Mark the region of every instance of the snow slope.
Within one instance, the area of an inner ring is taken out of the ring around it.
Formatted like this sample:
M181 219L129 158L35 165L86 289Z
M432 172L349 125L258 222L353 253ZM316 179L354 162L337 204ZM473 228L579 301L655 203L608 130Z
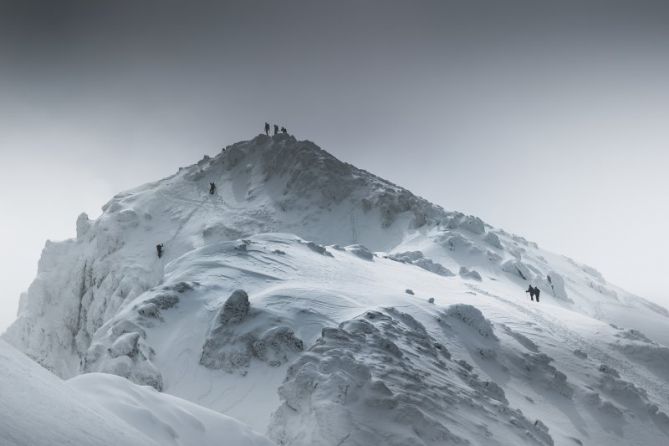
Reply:
M52 374L0 339L0 442L3 446L80 445L92 446L177 445L268 445L273 444L230 418L180 399L156 392L155 389L138 386L124 379L112 375L88 374L66 382Z
M36 280L22 297L18 319L3 337L64 379L86 372L104 372L118 375L239 419L283 445L408 444L666 444L669 439L669 311L610 284L595 269L541 249L534 243L463 214L442 209L389 182L336 159L312 143L286 135L260 136L231 146L170 177L120 194L105 205L103 215L92 222L84 214L77 220L77 239L46 244ZM542 289L541 303L530 302L524 291L530 283ZM165 256L156 258L155 244L165 243ZM71 380L87 389L87 375ZM210 181L218 185L215 196L208 193Z

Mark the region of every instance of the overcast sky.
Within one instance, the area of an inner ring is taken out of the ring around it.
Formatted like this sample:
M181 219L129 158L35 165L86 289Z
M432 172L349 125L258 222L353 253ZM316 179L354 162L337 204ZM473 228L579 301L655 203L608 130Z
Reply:
M74 236L75 219L82 210L96 217L102 204L117 192L167 175L233 142L256 136L265 120L285 125L299 139L311 139L339 158L391 180L449 209L466 212L598 268L610 281L669 306L669 199L669 1L556 1L248 1L233 2L153 1L0 1L0 284L0 331L14 319L19 295L34 277L43 241Z

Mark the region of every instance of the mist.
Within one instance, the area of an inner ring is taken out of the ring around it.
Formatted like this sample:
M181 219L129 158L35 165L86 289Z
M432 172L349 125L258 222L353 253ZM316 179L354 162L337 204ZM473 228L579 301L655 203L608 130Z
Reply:
M309 139L343 160L370 171L449 209L463 211L597 268L610 282L669 307L669 288L664 279L669 268L669 241L664 233L668 219L669 111L669 6L664 2L444 2L196 2L35 2L0 2L0 149L1 257L0 331L14 320L20 295L35 276L43 242L72 237L79 212L97 216L101 206L118 192L165 176L230 144L259 134L265 121L285 126L299 139Z

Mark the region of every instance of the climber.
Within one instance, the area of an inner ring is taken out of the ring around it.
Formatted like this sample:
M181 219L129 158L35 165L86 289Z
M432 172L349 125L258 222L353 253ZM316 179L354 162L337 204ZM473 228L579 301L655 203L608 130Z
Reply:
M210 187L209 191L210 195L214 195L216 191L216 187L215 183L211 182L210 183Z
M530 284L528 288L525 292L530 294L531 300L534 301L534 297L536 293L537 289L531 285Z
M535 287L535 293L536 301L539 302L540 293L540 289L537 287Z
M265 121L264 129L267 136L269 135L270 128L270 124L266 122Z
M284 135L285 134L287 133L287 129L285 127L281 127L281 131Z
M163 252L164 244L161 243L157 245L156 246L158 258L161 258L163 254Z
M277 135L279 131L279 129L278 125L274 124L274 135Z

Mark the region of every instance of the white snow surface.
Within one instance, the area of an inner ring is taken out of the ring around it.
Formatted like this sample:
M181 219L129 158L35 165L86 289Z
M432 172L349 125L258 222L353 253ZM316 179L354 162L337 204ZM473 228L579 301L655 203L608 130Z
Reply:
M669 443L669 311L610 284L593 268L542 249L534 243L466 215L442 209L389 182L336 159L312 143L288 135L262 136L230 146L170 177L115 196L95 221L82 214L77 221L77 239L46 243L36 280L22 297L18 317L3 338L62 378L72 378L66 385L92 396L91 403L115 415L114 422L161 444L183 444L165 426L202 438L190 444L203 444L233 432L251 436L250 432L226 416L216 431L217 412L235 418L282 445L366 445L517 444L662 445ZM525 291L530 283L541 289L541 301L532 303ZM165 243L163 258L156 257L157 243ZM126 405L144 408L135 415L123 409ZM209 195L209 182L217 183L217 193ZM201 433L198 422L211 427Z
M82 375L65 382L0 339L0 443L4 446L43 446L62 445L85 446L155 446L162 445L185 446L193 445L268 446L273 443L232 418L175 397L160 393L150 387L139 386L117 376L99 373Z

